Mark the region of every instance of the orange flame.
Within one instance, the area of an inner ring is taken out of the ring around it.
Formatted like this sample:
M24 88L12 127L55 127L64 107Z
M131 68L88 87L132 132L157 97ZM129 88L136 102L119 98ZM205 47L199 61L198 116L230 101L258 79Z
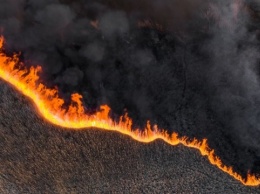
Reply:
M199 150L202 156L206 156L211 164L216 166L221 170L238 180L245 185L250 186L256 186L260 185L260 179L252 174L248 174L246 178L244 178L230 167L224 165L219 157L215 155L214 150L209 147L205 138L201 141L194 139L190 139L187 137L178 137L177 133L168 134L165 130L159 130L157 125L151 126L148 120L145 130L135 129L132 128L132 120L126 115L120 117L120 121L118 122L113 121L109 116L110 109L106 104L100 107L101 110L92 115L86 114L81 100L82 96L77 93L71 95L71 103L68 108L64 108L64 100L58 96L58 90L48 88L43 84L39 82L39 73L41 70L41 66L26 68L23 63L19 62L19 58L17 54L15 54L11 57L7 56L3 51L4 38L0 36L0 77L13 86L24 95L30 98L36 106L39 112L45 119L51 123L65 128L76 129L92 128L93 127L112 131L116 131L129 136L137 141L147 143L151 142L157 139L161 139L171 145L176 145L181 144L185 146Z

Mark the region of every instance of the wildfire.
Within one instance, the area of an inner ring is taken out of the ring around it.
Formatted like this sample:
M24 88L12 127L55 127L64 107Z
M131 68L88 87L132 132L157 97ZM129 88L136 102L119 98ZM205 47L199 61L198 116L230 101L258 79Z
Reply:
M207 157L211 164L216 166L221 170L238 180L245 185L250 186L256 186L260 185L260 179L249 173L246 178L244 178L230 167L224 165L219 157L215 155L214 150L209 147L205 138L201 141L194 139L190 139L187 137L179 137L177 133L168 134L167 131L158 129L157 125L151 126L148 121L145 129L132 129L132 119L127 116L128 115L121 116L118 122L113 121L109 116L110 107L106 105L101 106L99 111L92 115L89 115L85 113L82 103L82 96L77 93L71 94L71 103L66 109L64 106L64 101L58 94L58 90L48 88L43 84L39 82L39 72L42 70L40 66L28 68L22 63L19 61L19 57L16 53L11 57L6 55L3 50L4 38L0 36L0 78L1 78L13 86L24 95L28 97L33 101L39 112L46 120L53 124L63 127L77 130L95 127L105 130L116 131L129 136L137 141L147 143L151 142L157 139L161 139L171 145L176 145L181 144L185 146L199 150L202 155Z

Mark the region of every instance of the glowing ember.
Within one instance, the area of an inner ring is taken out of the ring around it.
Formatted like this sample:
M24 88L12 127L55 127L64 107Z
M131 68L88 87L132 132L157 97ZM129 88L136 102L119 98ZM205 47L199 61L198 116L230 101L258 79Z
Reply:
M122 116L119 122L113 121L109 116L110 108L106 105L101 106L100 111L92 115L87 115L84 110L81 100L82 96L76 93L71 95L71 103L68 108L63 108L64 100L58 96L58 92L57 89L49 89L43 84L39 83L39 72L42 70L40 66L36 67L26 68L23 63L19 62L19 59L17 55L13 55L12 57L8 57L3 51L4 38L0 36L0 77L4 80L12 85L23 94L28 97L33 101L41 115L48 121L53 124L63 127L73 129L84 129L93 127L107 130L116 131L125 134L138 141L148 143L157 139L161 139L171 145L177 145L179 144L199 150L202 155L207 157L211 164L215 165L221 170L227 173L245 185L252 186L256 186L260 185L260 179L249 173L245 180L242 176L233 171L232 167L225 166L219 157L215 155L214 150L209 148L206 139L202 141L195 139L190 139L186 137L178 137L178 133L169 134L164 130L159 130L156 125L152 127L148 121L145 130L132 128L132 120L126 115Z

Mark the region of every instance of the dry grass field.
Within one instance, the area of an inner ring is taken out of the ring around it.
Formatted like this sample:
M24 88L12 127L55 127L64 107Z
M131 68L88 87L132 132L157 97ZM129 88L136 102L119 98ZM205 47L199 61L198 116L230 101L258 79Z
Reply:
M158 141L148 144L139 143L121 134L95 129L89 129L81 131L71 131L55 127L42 120L35 110L33 105L29 100L1 81L0 88L0 193L4 194L37 193L186 193L222 193L231 194L260 193L259 187L246 187L231 177L210 164L206 158L202 157L198 151L179 146L174 147L170 146L163 142Z

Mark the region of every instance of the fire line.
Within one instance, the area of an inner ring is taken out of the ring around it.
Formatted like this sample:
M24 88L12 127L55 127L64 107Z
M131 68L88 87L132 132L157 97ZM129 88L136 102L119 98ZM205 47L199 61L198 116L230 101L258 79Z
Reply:
M146 127L142 130L137 128L135 130L132 126L132 119L127 116L127 114L121 116L118 122L112 120L109 116L110 107L106 105L101 106L99 111L92 115L86 114L82 103L82 96L77 93L71 94L71 103L66 109L64 106L64 101L58 94L58 89L51 89L39 82L39 74L41 71L41 66L27 68L23 63L19 61L19 57L16 53L12 57L6 55L3 48L4 42L4 37L0 36L0 78L16 88L20 92L32 100L42 117L52 124L62 127L77 130L81 130L89 128L97 128L105 130L114 131L127 135L140 142L147 143L151 142L157 139L161 139L167 143L173 146L181 144L187 147L196 149L200 151L201 155L207 157L210 163L242 183L247 186L260 186L260 178L253 174L248 173L245 179L239 174L233 170L233 168L224 164L221 160L207 144L207 139L199 140L186 137L179 137L177 133L170 134L165 130L157 128L157 125L151 126L148 120Z

